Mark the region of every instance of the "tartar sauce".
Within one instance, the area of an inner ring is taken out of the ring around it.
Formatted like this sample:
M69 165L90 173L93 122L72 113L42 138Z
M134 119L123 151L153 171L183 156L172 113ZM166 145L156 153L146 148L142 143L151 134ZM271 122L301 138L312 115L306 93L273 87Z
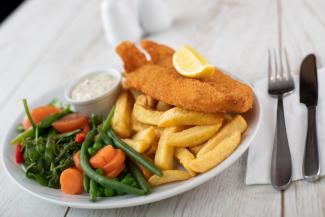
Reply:
M116 78L114 76L104 73L100 73L98 74L92 75L82 80L74 86L74 87L71 92L71 98L74 100L80 101L84 101L92 99L104 94L105 93L110 89L111 89L113 84L116 82Z

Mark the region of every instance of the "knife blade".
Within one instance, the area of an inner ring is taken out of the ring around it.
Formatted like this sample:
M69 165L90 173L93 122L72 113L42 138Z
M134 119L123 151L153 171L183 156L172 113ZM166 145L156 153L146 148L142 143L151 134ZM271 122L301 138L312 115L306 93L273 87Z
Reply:
M320 172L319 158L318 147L317 133L316 122L316 108L318 101L318 87L317 72L316 59L315 55L311 54L306 56L301 65L300 74L300 102L306 105L308 112L308 119L306 139L304 158L303 165L303 174L304 178L308 181L315 181L319 178Z
M304 104L308 107L309 106L316 106L318 101L318 87L317 74L316 59L315 55L311 54L307 56L306 56L302 63L300 73L300 102Z

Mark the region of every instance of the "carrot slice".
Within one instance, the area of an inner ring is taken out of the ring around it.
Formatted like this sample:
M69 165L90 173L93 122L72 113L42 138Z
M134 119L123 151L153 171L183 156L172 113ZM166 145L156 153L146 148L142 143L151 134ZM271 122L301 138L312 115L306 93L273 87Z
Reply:
M64 193L69 194L79 194L82 192L83 188L83 176L81 171L76 168L72 167L73 168L68 168L66 169L61 173L60 180L61 189Z
M80 162L80 151L76 152L73 156L73 161L76 168L82 171L82 170Z
M95 168L100 168L104 167L107 163L107 162L111 161L114 157L116 153L116 149L113 148L113 146L109 145L100 149L95 155L91 157L89 161L92 167Z
M110 161L104 166L101 168L103 169L105 173L109 173L114 170L118 168L123 164L125 159L125 155L123 151L119 149L116 149L116 153L113 159Z
M125 164L124 163L122 164L117 168L116 168L112 171L106 174L106 177L111 179L116 177L122 172L125 167Z
M55 113L57 113L61 111L60 109L54 106L50 105L45 105L47 106L41 106L34 109L30 112L33 120L36 124L39 124L42 120L51 115ZM27 130L31 127L31 124L27 116L25 116L22 122L23 127L26 131Z
M89 121L87 116L82 115L74 113L75 114L70 114L65 116L52 124L52 125L55 129L61 133L64 133L69 132L74 130L83 128L87 125Z

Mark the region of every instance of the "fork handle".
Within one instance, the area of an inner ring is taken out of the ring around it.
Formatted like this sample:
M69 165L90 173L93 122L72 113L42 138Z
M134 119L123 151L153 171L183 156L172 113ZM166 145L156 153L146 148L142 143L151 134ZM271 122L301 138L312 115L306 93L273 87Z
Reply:
M304 178L308 181L315 181L319 178L320 172L319 158L318 149L317 133L316 122L316 106L309 106L308 109L308 124L306 142L304 157L303 168L303 174Z
M278 98L277 112L276 125L274 141L273 148L271 168L271 182L274 188L278 190L282 190L286 189L289 185L291 181L292 175L292 167L291 156L288 141L286 129L284 113L283 104L283 95L279 95Z

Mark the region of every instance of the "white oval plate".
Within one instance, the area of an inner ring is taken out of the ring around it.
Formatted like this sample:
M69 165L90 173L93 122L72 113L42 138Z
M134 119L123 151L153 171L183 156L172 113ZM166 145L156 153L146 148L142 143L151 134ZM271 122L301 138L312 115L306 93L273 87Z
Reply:
M16 125L21 121L24 114L22 113L18 116L16 120L9 129L2 144L2 163L4 166L6 172L19 187L37 197L56 204L78 208L93 209L105 209L127 207L140 205L150 203L168 198L180 194L193 188L211 179L223 171L237 160L247 149L251 141L255 135L259 127L261 114L259 101L256 95L254 95L255 100L253 109L244 115L248 123L248 129L244 134L240 145L229 157L216 167L205 173L192 178L189 180L165 185L152 189L151 193L145 196L136 196L132 195L118 196L110 198L105 198L101 199L96 202L90 202L87 194L79 195L68 195L63 193L59 190L41 186L35 181L27 178L20 165L16 164L15 159L15 146L10 144L10 140L14 138L17 134L16 129ZM65 102L64 97L64 91L65 87L61 86L44 94L30 105L35 106L45 104L54 98L57 98ZM237 75L232 77L234 77L238 79Z

